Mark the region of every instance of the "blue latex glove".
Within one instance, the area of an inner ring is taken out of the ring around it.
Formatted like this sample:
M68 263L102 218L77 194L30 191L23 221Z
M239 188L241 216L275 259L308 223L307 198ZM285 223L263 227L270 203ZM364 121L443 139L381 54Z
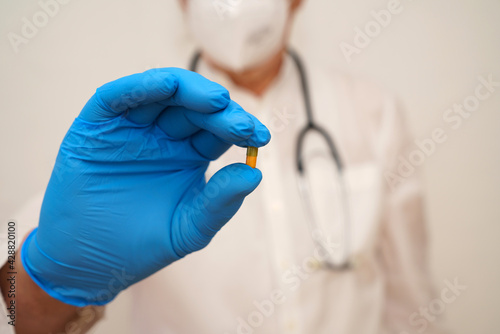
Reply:
M195 73L174 68L152 70L122 78L99 88L76 119L63 140L43 202L38 228L30 234L22 248L21 255L23 265L33 280L51 296L66 303L78 306L106 304L122 290L183 257L206 246L219 229L236 213L246 196L257 187L262 177L260 171L239 163L222 168L206 184L204 175L210 160L216 159L233 144L241 146L263 146L270 140L270 134L266 127L230 99L229 94L225 88Z

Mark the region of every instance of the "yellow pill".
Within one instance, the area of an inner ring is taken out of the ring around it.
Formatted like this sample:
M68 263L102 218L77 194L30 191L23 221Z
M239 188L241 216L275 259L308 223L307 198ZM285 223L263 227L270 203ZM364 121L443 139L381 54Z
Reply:
M254 168L256 168L257 158L258 152L258 148L249 146L248 148L247 146L247 151L246 164L251 167Z

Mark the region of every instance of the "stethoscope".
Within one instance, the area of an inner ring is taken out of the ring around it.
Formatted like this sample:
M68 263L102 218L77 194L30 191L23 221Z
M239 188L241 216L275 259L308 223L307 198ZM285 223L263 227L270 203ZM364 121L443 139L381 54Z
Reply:
M314 120L310 92L305 68L301 59L297 53L292 50L287 50L296 67L299 75L301 87L307 119L307 123L300 131L297 139L296 148L296 166L298 177L298 187L304 206L306 213L309 217L308 222L309 227L317 252L321 258L320 264L324 268L334 270L346 270L351 268L353 263L349 260L350 248L350 229L346 186L344 178L344 165L333 139L325 129L317 124ZM317 133L325 142L328 148L328 153L334 161L335 168L336 190L340 203L338 207L342 212L339 214L340 230L335 240L331 240L319 224L318 220L315 218L307 173L307 160L304 154L304 148L307 135ZM197 51L192 57L189 68L192 71L196 72L201 56L201 52Z

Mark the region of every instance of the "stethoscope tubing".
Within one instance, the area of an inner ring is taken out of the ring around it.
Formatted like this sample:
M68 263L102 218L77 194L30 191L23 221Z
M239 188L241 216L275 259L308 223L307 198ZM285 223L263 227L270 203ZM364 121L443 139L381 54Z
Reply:
M310 92L305 67L300 57L295 51L288 49L287 51L296 66L299 75L304 104L306 112L307 120L306 124L299 132L297 139L295 155L296 159L296 167L299 179L299 189L304 198L309 192L306 185L305 176L305 163L303 155L303 151L306 135L313 132L317 132L326 141L330 153L335 163L338 173L339 182L341 190L342 203L345 222L349 221L346 185L343 177L344 169L344 165L333 139L326 130L315 122L313 112ZM348 260L341 264L335 264L327 261L324 267L334 270L345 270L351 268L351 264ZM197 50L190 61L189 68L191 71L196 72L201 56L201 52ZM349 253L349 224L345 223L343 227L344 229L344 250ZM307 210L314 220L311 205L309 202ZM321 248L325 249L321 242L317 240L313 237L313 239ZM312 223L309 223L311 233L314 233ZM305 198L303 200L308 202L310 198Z

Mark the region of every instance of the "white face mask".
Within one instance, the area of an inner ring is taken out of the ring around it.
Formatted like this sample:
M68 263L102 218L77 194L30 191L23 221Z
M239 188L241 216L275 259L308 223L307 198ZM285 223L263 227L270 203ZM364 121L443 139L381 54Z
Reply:
M268 59L277 53L283 44L284 37L289 8L289 0L188 0L187 15L188 24L193 34L203 51L215 62L220 66L235 71L240 71L248 69Z

